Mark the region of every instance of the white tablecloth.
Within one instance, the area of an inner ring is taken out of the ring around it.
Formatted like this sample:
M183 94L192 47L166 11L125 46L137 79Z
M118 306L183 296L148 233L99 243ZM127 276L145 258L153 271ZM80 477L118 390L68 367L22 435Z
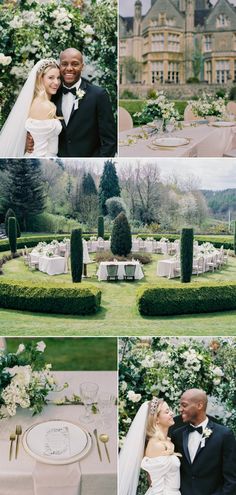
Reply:
M65 273L67 272L66 259L65 257L55 256L56 257L40 256L38 262L39 260L39 271L45 272L49 275L53 275Z
M116 495L117 447L116 405L114 407L113 419L108 430L102 432L99 423L99 415L94 415L95 422L85 426L80 423L80 416L83 411L83 406L63 406L47 405L41 414L33 417L28 410L19 410L16 416L7 420L1 420L0 425L0 495L95 495ZM86 457L75 463L64 466L53 466L40 463L25 452L21 443L17 461L13 456L10 463L8 459L9 453L9 434L15 430L16 424L21 424L24 432L28 427L41 421L46 421L50 419L60 419L74 422L84 427L91 432L93 441L91 450ZM55 375L60 383L69 382L70 388L60 394L53 394L53 399L66 394L70 396L73 392L78 394L80 382L89 381L97 383L100 391L107 391L117 396L117 372L55 372ZM95 427L99 433L108 433L110 438L108 445L111 463L106 460L104 446L100 443L102 454L102 463L99 459L93 433Z
M179 261L175 259L165 259L167 260L162 260L158 261L157 268L157 275L161 277L175 278L175 270L179 265Z
M131 262L121 262L123 261L115 263L113 262L101 262L97 273L98 279L99 281L103 280L107 280L107 265L118 265L118 279L122 281L125 274L125 270L124 266L128 264L129 265L131 264L136 266L135 275L135 279L138 280L142 279L144 276L142 268L139 262L137 261Z
M99 250L105 250L105 251L110 249L110 240L99 240L101 241L95 240L89 240L87 241L88 251L91 252L95 252Z
M136 143L128 146L119 146L119 156L134 157L146 157L151 156L166 157L171 156L175 157L179 156L188 157L220 157L229 150L236 147L236 126L232 127L223 127L219 128L212 125L207 125L203 124L195 127L185 127L181 130L165 135L167 137L185 137L190 139L190 143L187 145L176 147L172 149L168 148L164 149L160 148L151 149L152 143L158 136L158 134L153 135L148 137L148 139L138 139ZM128 135L140 134L142 131L141 126L127 131L120 132L120 141L127 140Z

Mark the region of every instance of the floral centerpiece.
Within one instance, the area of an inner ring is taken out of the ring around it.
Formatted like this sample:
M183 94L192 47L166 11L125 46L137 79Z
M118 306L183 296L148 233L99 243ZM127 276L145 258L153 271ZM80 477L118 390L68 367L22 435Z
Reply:
M209 242L206 242L202 244L198 247L198 252L205 254L210 254L214 252L215 252L215 248L213 244Z
M26 344L20 344L16 353L6 353L0 350L0 418L16 415L18 406L24 409L30 409L34 415L41 412L45 404L47 404L47 396L50 391L59 391L55 380L51 370L51 364L45 364L44 351L46 346L43 341L39 342L32 341ZM67 385L66 383L63 387L64 389Z
M226 110L226 108L225 99L220 97L221 98L216 98L207 94L203 93L203 97L196 101L190 101L191 108L194 114L194 115L202 117L213 117L211 116L217 117L221 117L225 114Z
M137 118L137 124L145 124L152 121L157 120L162 120L163 128L164 131L167 123L168 122L174 123L177 120L179 120L180 116L177 110L176 110L174 102L169 101L163 91L161 91L156 93L156 98L148 100L145 105L141 112L134 114L134 117Z

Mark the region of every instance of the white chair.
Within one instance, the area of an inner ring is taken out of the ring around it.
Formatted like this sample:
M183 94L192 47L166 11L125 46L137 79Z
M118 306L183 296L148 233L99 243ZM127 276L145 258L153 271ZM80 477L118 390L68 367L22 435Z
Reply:
M232 114L236 116L236 102L234 101L230 101L228 102L226 107L227 111L228 114Z
M192 110L192 106L189 104L188 104L185 109L184 112L184 121L188 121L199 120L199 117L194 114Z
M122 107L119 107L119 132L120 132L134 128L133 127L133 121L131 116L127 110Z
M228 259L230 251L230 250L229 248L226 252L226 253L223 257L223 262L227 264L228 263Z

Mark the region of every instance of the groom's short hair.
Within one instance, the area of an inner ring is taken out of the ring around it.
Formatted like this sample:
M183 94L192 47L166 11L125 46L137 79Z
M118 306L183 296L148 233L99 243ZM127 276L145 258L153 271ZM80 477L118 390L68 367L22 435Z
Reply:
M60 60L62 55L63 54L68 51L73 51L77 54L79 54L82 59L82 63L83 61L83 54L77 49L73 47L68 47L70 48L66 48L66 49L61 51L59 56Z
M196 388L192 388L185 391L188 392L192 401L197 402L202 402L204 410L206 410L208 401L206 392L204 390Z

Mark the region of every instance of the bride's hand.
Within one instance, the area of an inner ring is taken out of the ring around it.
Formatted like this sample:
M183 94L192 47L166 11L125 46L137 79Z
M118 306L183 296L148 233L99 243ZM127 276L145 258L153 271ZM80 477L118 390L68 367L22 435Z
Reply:
M33 153L34 149L34 141L30 133L28 132L27 131L26 144L25 151L28 153Z

